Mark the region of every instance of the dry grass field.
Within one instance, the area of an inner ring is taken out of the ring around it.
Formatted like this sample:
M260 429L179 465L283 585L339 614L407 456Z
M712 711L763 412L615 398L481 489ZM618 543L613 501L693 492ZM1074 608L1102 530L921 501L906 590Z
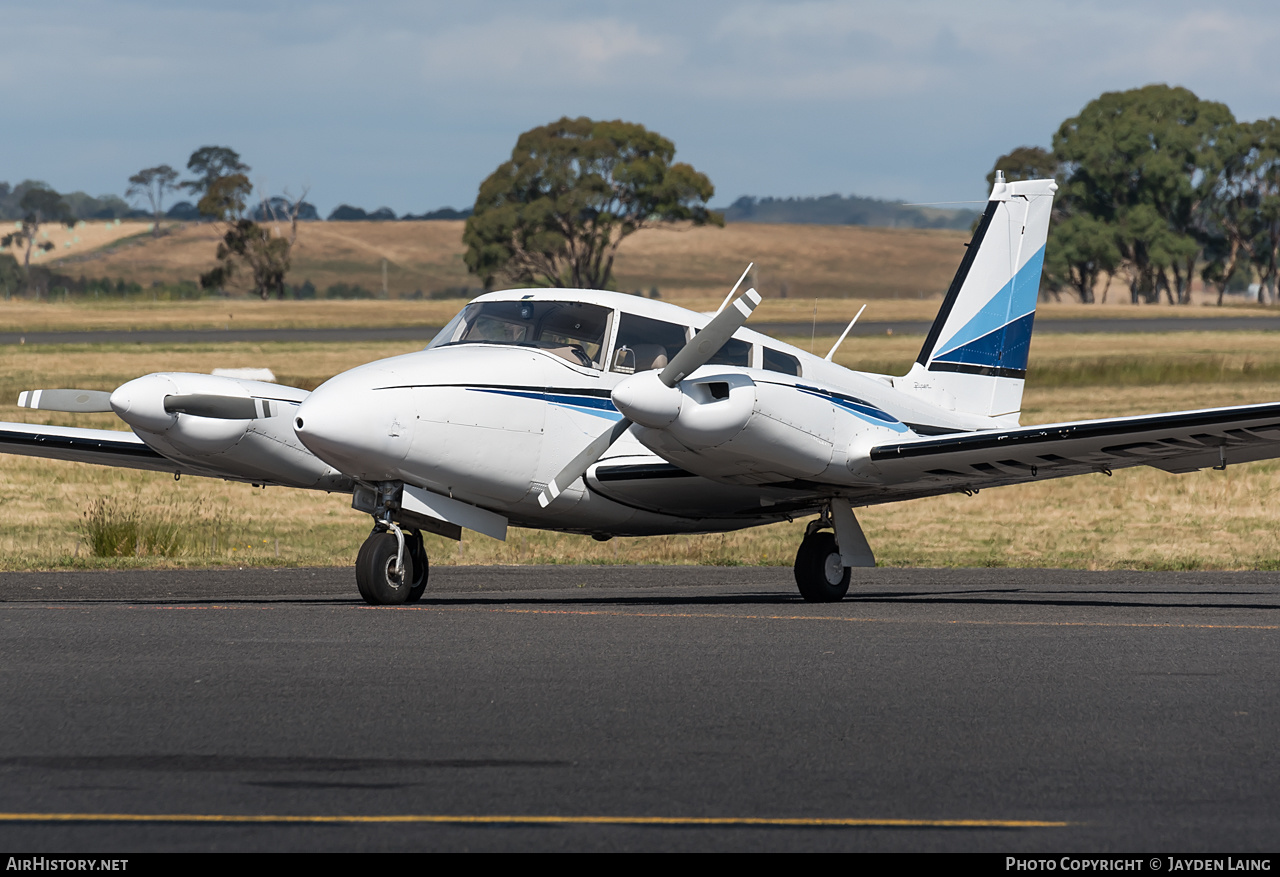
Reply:
M1139 469L866 509L859 515L882 565L994 565L1118 568L1270 568L1280 564L1272 507L1280 484L1280 463L1263 463L1180 476ZM348 498L219 482L0 455L0 569L178 565L349 565L368 529L367 518L350 510ZM838 227L741 225L731 227L642 232L622 245L617 268L619 289L646 291L656 286L664 299L698 310L714 310L748 261L757 262L756 284L767 296L754 321L847 320L868 300L867 320L929 320L963 253L964 233ZM99 329L442 325L462 301L405 300L413 292L477 285L463 269L460 222L304 223L290 281L309 279L320 288L339 282L381 289L384 258L391 300L274 302L232 297L196 301L0 302L0 332ZM1280 347L1266 333L1037 335L1022 420L1028 424L1280 399ZM349 367L416 348L418 344L265 344L33 346L0 347L0 420L31 421L43 416L12 405L19 390L52 385L110 389L132 377L158 370L208 371L227 366L269 367L285 383L308 388ZM462 544L431 538L431 563L648 563L791 564L803 521L722 535L593 541L588 538L515 530L505 544L470 534ZM192 279L211 265L217 232L209 226L189 225L155 240L146 234L147 223L84 228L70 248L56 241L57 269L75 275L121 277L144 284ZM836 360L852 368L902 374L918 351L920 337L884 336L847 340ZM1042 303L1041 319L1266 313L1266 309L1137 307L1119 303L1118 284L1107 307ZM90 516L131 522L159 534L143 557L95 557L89 549ZM43 422L109 428L122 426L111 415L50 415ZM811 346L822 354L835 339L818 337ZM789 341L807 349L807 335Z
M722 228L649 229L625 240L615 266L618 289L647 293L656 286L662 298L696 310L714 310L749 262L757 264L752 279L766 298L755 320L849 319L863 302L871 302L864 320L931 320L962 256L968 235L962 232L832 226L737 224ZM460 300L404 300L415 293L480 287L463 265L462 221L412 222L317 222L300 224L289 283L311 282L321 290L340 282L380 292L385 259L389 300L265 302L240 296L173 303L143 300L64 303L9 301L0 310L0 328L7 331L144 327L154 328L290 327L402 325L440 326L460 307ZM60 244L42 263L73 276L122 278L148 286L155 282L194 281L213 265L218 236L215 226L188 223L155 240L144 222L117 225L93 224L67 232L82 237L69 251ZM1136 306L1125 303L1121 281L1116 280L1107 306L1043 303L1041 318L1200 316L1269 311L1251 307L1201 307L1214 299L1198 290L1193 307Z
M31 265L45 265L98 252L126 241L137 241L147 236L154 226L150 222L126 221L82 220L70 228L55 223L43 225L38 238L53 244L54 248L48 252L33 248L31 254ZM7 249L21 263L26 252L21 248ZM20 228L20 223L11 221L0 224L6 227Z
M859 514L881 564L899 566L967 565L1174 569L1195 568L1272 568L1280 564L1273 508L1280 485L1280 463L1268 462L1179 476L1142 468L987 491L973 497L955 495L867 509ZM0 456L0 569L226 565L349 565L368 529L367 518L350 510L348 497L184 478L12 456ZM1280 348L1267 333L1186 333L1174 335L1044 336L1035 339L1023 423L1280 400ZM37 420L41 414L12 406L18 390L52 384L109 389L138 374L164 369L206 372L218 366L266 366L287 382L309 387L350 366L413 349L377 344L225 344L166 346L0 347L0 420ZM601 544L585 538L514 529L506 544L471 534L460 544L431 538L431 563L636 563L791 564L803 521L722 535L615 540ZM177 529L185 539L168 555L104 558L90 556L88 518L103 501L114 516ZM919 338L876 337L847 342L837 359L847 366L903 373L917 351ZM110 415L51 415L46 422L107 428L120 426ZM823 350L835 340L819 338Z
M644 230L628 239L620 250L615 275L619 289L648 291L656 285L665 299L714 298L734 282L749 261L758 263L757 286L771 297L807 298L848 296L919 299L943 292L962 255L967 235L961 232L877 229L856 227L737 224L721 229L712 227ZM380 291L385 259L388 291L393 298L457 287L479 287L479 282L464 268L461 221L421 221L417 222L313 222L300 224L289 281L298 285L308 279L321 289L342 282ZM56 264L71 275L122 277L147 285L154 281L193 280L213 266L218 237L217 226L189 223L156 240L140 237L95 255L76 254Z

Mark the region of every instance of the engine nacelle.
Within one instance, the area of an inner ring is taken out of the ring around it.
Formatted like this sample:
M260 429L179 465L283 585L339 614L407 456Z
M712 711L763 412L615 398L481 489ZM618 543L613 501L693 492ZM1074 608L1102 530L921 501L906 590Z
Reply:
M859 399L806 385L754 380L750 375L735 372L687 379L667 392L678 395L678 404L668 403L667 411L675 410L667 426L655 427L637 419L644 428L637 430L637 438L654 452L688 471L714 479L744 483L761 483L814 478L841 483L864 483L876 476L864 470L868 448L900 437L909 430L892 416ZM620 401L615 393L615 405L632 420L625 395ZM645 407L658 410L659 393Z
M351 481L303 447L294 433L293 417L299 403L308 396L306 391L274 384L192 373L157 373L138 378L119 387L111 396L111 408L151 447L168 458L196 467L206 466L219 473L231 473L249 481L334 490L350 489ZM211 417L166 411L165 400L173 396L203 396L266 401L255 409L265 416L243 417Z

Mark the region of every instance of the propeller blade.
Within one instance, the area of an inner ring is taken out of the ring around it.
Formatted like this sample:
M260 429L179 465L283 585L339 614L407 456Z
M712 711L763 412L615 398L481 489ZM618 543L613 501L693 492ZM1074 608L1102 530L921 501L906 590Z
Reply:
M164 410L171 414L185 414L214 419L245 420L271 416L269 401L245 397L206 394L191 394L166 396L163 403Z
M606 431L598 436L579 453L546 487L539 497L540 506L545 508L558 497L560 493L586 473L587 469L601 457L609 448L632 424L629 420L623 418Z
M680 350L659 375L660 383L672 389L682 379L712 358L738 329L742 327L762 298L753 287L719 313ZM625 416L610 429L598 436L577 455L546 487L539 497L539 504L545 508L558 497L560 493L585 473L632 424Z
M103 413L113 411L109 403L111 392L102 391L67 389L48 389L42 390L22 391L18 398L17 406L34 409L79 413Z
M673 387L681 380L711 359L746 321L761 301L761 295L753 287L733 302L732 306L724 308L674 356L658 377L666 387Z

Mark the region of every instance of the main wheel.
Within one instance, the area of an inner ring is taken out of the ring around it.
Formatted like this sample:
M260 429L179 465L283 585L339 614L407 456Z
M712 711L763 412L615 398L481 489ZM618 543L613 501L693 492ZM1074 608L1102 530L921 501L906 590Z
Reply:
M407 602L416 602L420 600L427 587L429 572L429 563L422 536L420 532L416 532L411 535L406 534L406 553L412 558L414 578L410 590Z
M397 576L396 571L399 542L395 534L387 531L375 531L367 538L358 555L356 566L357 585L363 600L372 605L393 605L408 602L415 580L415 576L411 544L411 538L406 538L402 572Z
M801 597L810 602L839 602L846 595L850 582L851 568L844 567L834 534L827 532L816 532L805 537L797 552L794 568L795 577Z

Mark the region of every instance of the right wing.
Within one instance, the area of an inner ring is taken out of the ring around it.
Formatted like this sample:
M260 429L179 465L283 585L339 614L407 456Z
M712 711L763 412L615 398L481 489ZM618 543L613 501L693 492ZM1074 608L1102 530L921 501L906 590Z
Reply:
M904 488L914 496L975 489L1143 465L1174 473L1280 457L1280 403L1256 405L1063 423L1004 430L975 432L875 446L870 451L870 463L883 483L892 490Z

